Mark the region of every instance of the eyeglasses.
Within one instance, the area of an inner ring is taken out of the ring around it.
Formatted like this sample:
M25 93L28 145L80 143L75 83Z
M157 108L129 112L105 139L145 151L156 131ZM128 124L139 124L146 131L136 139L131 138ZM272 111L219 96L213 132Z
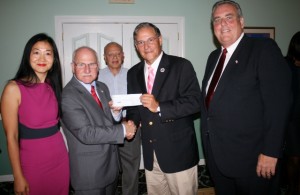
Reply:
M135 45L138 47L143 47L145 44L150 45L154 44L156 39L159 37L157 36L153 37L148 38L146 41L135 41Z
M124 54L122 53L109 53L105 55L110 58L118 57L116 58L118 58L122 56Z
M82 63L77 63L73 62L78 69L83 69L87 66L91 69L96 69L98 67L98 63L88 63L90 64Z
M237 17L233 15L230 15L226 16L222 18L223 17L214 18L213 20L213 24L216 25L221 24L223 20L227 23L232 23L233 21L233 20Z

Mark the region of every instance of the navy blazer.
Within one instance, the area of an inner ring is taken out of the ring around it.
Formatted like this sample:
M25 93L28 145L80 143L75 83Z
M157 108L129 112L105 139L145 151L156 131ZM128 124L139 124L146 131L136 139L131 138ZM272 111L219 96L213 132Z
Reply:
M200 112L200 106L201 102L200 98L201 94L199 84L192 64L186 59L174 56L163 54L162 58L157 70L152 91L155 98L159 102L161 113L153 113L143 106L133 107L127 110L127 119L133 120L137 126L141 123L142 127L141 134L143 149L144 165L147 170L153 170L153 152L155 151L160 167L164 173L172 173L188 169L196 165L199 160L197 143L194 126L194 114ZM134 93L147 93L146 90L144 71L145 62L143 61L129 69L127 77L128 83L127 89L129 94Z
M271 39L260 39L250 38L245 35L241 40L231 57L221 77L212 99L208 111L203 100L201 117L202 138L205 151L207 150L208 139L209 139L213 156L218 167L221 172L228 176L237 177L255 173L258 157L260 153L273 157L280 157L282 153L284 134L291 102L291 78L290 71L276 43ZM221 47L211 53L208 59L204 77L202 83L203 89L202 93L204 98L206 95L206 89L209 78L210 78L221 52Z

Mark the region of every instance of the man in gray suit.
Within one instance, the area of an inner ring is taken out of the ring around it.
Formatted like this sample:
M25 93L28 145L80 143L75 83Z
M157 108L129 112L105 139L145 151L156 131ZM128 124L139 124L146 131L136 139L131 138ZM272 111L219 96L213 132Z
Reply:
M73 56L72 69L74 76L64 89L62 95L62 124L65 131L69 149L71 176L71 183L76 195L111 195L115 194L116 186L120 168L120 164L117 144L122 144L125 138L132 139L136 131L136 127L132 121L124 122L117 124L115 122L121 119L121 108L113 107L108 88L103 82L96 81L99 69L99 65L97 55L95 51L88 47L80 47L74 51Z

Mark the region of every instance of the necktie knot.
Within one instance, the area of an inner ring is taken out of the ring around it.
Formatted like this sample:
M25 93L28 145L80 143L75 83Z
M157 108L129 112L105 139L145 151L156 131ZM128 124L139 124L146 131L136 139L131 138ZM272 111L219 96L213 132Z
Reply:
M95 89L95 88L92 84L91 89L91 94L94 99L100 107L100 108L104 108L102 106L102 104L97 95Z

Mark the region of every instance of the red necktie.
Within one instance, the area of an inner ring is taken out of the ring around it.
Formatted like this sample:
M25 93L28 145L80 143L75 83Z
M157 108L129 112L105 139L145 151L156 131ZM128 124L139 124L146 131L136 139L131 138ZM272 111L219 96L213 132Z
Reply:
M151 94L153 86L154 80L154 71L152 67L150 66L148 66L148 75L147 86L147 90L148 94Z
M91 86L91 93L94 99L100 107L102 109L103 109L102 104L97 95L95 91L95 87L93 86Z
M216 68L213 76L209 87L207 93L205 101L207 109L209 106L209 104L212 98L217 84L219 80L223 69L224 63L226 56L227 51L226 48L222 50L223 51Z

